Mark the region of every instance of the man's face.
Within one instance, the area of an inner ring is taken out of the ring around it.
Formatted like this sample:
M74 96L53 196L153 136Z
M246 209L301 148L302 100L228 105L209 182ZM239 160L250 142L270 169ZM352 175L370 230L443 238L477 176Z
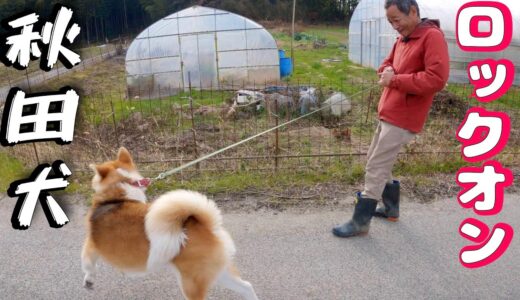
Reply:
M415 6L411 6L410 11L408 15L400 11L396 5L391 5L386 11L386 15L388 20L394 29L400 33L404 38L412 33L419 22L419 19L417 14L417 10Z

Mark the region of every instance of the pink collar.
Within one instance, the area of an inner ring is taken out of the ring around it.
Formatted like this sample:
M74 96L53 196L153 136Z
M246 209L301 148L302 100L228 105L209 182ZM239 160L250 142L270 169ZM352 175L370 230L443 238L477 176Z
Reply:
M143 187L145 188L149 186L151 182L151 179L149 178L144 178L139 180L131 182L130 183L131 185L135 187L139 187L139 188Z

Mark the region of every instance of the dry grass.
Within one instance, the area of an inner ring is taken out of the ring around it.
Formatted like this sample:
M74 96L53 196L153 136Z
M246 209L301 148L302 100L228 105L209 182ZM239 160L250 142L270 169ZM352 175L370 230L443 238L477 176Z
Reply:
M225 115L233 93L226 91L193 92L193 113L185 94L160 99L144 100L125 99L125 73L123 57L117 57L49 82L38 90L57 90L66 85L74 86L81 94L81 105L76 124L75 140L71 145L59 146L52 143L37 143L36 148L40 159L36 161L33 145L20 145L7 151L31 168L42 162L51 162L60 158L73 166L73 172L85 171L89 175L87 164L113 158L119 146L127 146L147 175L152 176L234 143L279 124L299 116L298 110L278 112L278 117L268 117L265 110L243 109L231 117ZM362 178L364 161L375 125L379 89L357 95L352 100L353 111L340 118L322 118L317 114L228 151L189 169L158 187L156 192L174 187L186 187L214 193L233 190L239 191L264 187L286 189L292 185L302 188L336 180L342 183L354 184ZM432 192L436 181L432 179L435 174L454 173L463 163L457 159L458 143L455 138L455 131L460 122L466 101L444 92L437 101L425 131L412 143L404 149L404 154L396 167L395 174L406 177L408 189L413 190L425 185ZM304 27L304 31L319 33L321 29L337 46L314 51L307 42L299 43L298 62L306 77L294 77L291 82L300 82L318 87L324 96L321 101L332 91L341 91L348 95L352 95L371 86L369 71L347 62L329 68L328 63L321 63L322 58L346 55L346 50L336 47L346 40L346 34L340 29L329 30L322 27ZM509 152L519 152L520 133L513 129ZM286 44L287 28L282 26L271 29L280 33L280 42ZM516 155L504 157L504 164L515 164ZM336 72L341 72L345 76L339 78ZM88 184L88 177L80 179ZM324 77L325 81L315 80Z
M46 77L45 72L40 69L40 60L30 61L28 68L25 70L18 70L13 67L8 67L4 65L0 65L0 86L15 86L21 82L25 85L27 78L38 76ZM104 47L91 46L93 47L82 48L78 50L74 50L80 55L82 61L84 61L92 58L106 55L111 51L115 51L115 45L111 44ZM63 65L59 60L54 67L53 70L64 67ZM82 66L81 64L71 69L74 71Z

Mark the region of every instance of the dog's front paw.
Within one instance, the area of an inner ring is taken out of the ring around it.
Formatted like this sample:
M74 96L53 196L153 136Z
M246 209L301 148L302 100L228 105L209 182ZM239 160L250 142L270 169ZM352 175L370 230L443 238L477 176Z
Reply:
M83 284L84 288L91 289L93 289L93 285L94 285L92 281L86 280L85 280Z

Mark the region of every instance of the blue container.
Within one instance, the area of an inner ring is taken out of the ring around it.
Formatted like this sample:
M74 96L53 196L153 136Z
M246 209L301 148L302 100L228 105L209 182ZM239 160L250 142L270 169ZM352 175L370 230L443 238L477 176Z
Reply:
M280 58L280 75L282 78L288 76L292 74L292 61L290 57L283 57L285 58Z
M279 58L284 58L285 56L285 51L282 49L280 49L278 50L279 54Z

